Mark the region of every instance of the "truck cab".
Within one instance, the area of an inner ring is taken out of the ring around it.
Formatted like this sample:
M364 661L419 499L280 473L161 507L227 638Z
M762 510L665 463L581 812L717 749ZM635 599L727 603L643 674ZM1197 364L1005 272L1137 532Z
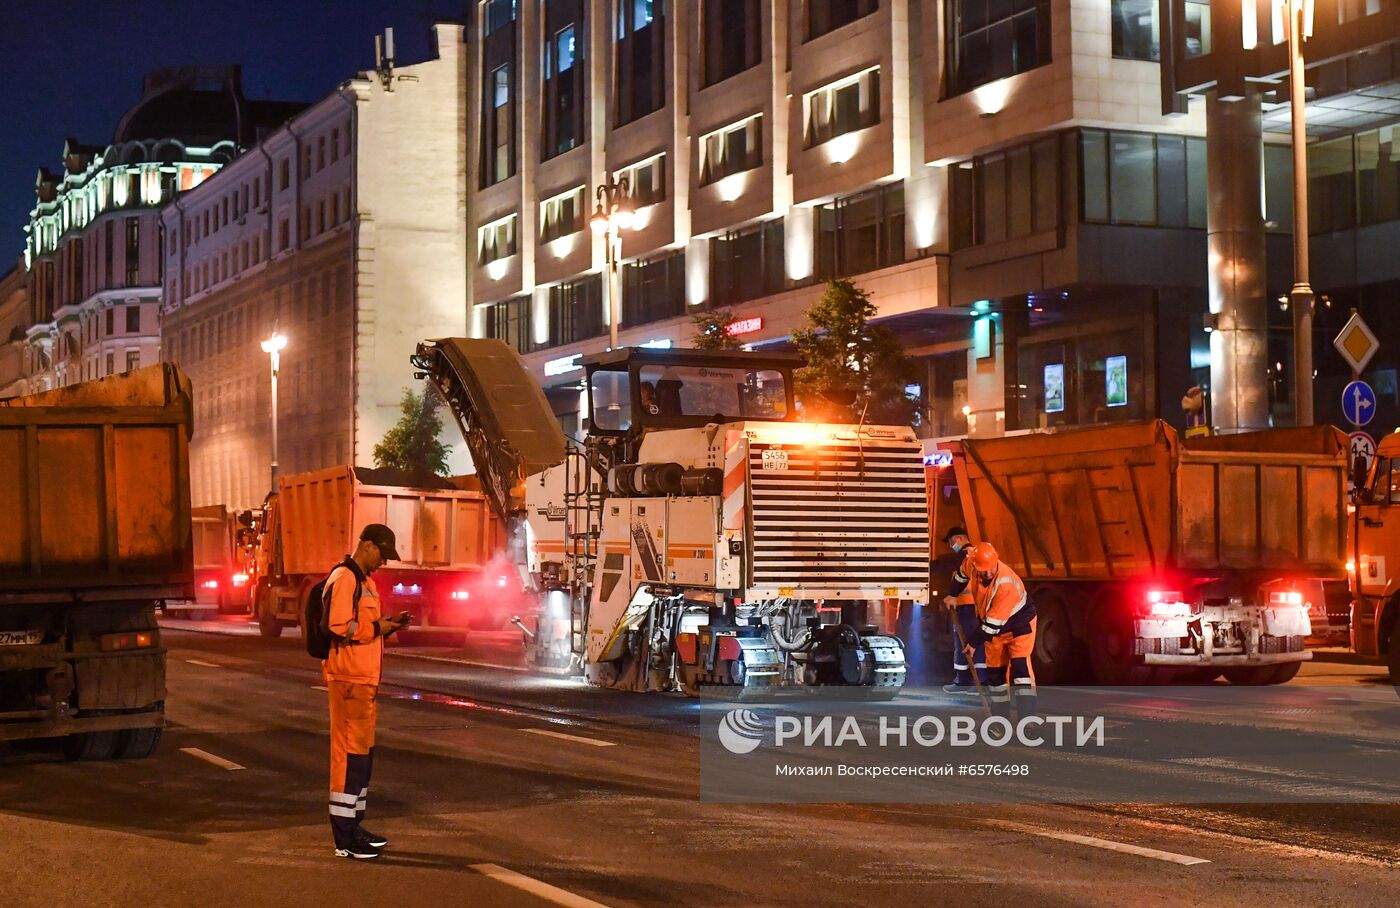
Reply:
M1400 579L1388 569L1395 566L1400 573L1400 434L1392 434L1380 440L1375 457L1365 470L1365 478L1355 490L1348 558L1352 597L1351 634L1352 649L1359 654L1388 662L1392 680L1400 684Z

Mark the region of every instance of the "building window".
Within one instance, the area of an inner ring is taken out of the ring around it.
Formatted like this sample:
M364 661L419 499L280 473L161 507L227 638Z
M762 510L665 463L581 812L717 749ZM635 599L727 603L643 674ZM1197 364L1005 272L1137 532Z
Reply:
M759 0L704 0L702 11L702 22L704 49L703 66L703 81L706 86L716 84L758 64L761 58L761 25Z
M109 376L115 374L115 354L112 352L107 352L105 358L105 364L106 370L104 374Z
M875 11L878 5L877 0L807 0L807 39L811 40L850 23Z
M114 267L114 243L115 223L113 218L108 218L103 228L104 242L104 288L111 289L113 285ZM188 236L188 229L185 234Z
M1400 129L1392 125L1356 135L1361 205L1361 223L1368 225L1400 220Z
M841 199L819 208L816 213L817 247L817 274L823 278L847 277L905 262L905 215L902 183L893 183Z
M761 146L761 115L754 115L746 119L703 136L701 142L700 184L707 185L730 175L758 167L762 163Z
M1199 138L1084 129L1079 135L1082 196L1082 219L1087 222L1147 226L1205 228L1206 217L1205 141Z
M279 240L278 251L284 251L290 246L290 232L288 219L282 218L279 222L278 234Z
M485 34L489 35L514 21L516 17L516 0L486 0Z
M647 260L626 264L622 271L622 325L638 325L680 316L685 313L685 253L682 249Z
M583 197L584 187L580 186L550 198L541 203L541 238L543 242L550 242L561 237L573 234L583 229Z
M279 185L279 189L284 191L288 189L290 184L290 166L288 158L283 158L280 163Z
M479 228L479 263L483 265L514 255L517 251L517 215L511 214Z
M710 301L712 305L722 306L753 299L785 289L784 254L784 224L780 218L748 228L712 238L710 242Z
M483 154L485 158L483 170L483 186L492 185L514 175L514 164L512 116L513 111L511 73L510 65L506 64L493 69L486 80L483 140Z
M129 334L140 332L140 305L129 305L125 307L125 331Z
M593 275L577 281L556 285L548 289L549 323L549 346L555 346L580 342L602 334L606 327L603 320L601 275Z
M546 43L544 66L544 129L542 158L547 159L576 147L581 141L583 126L584 71L576 53L580 48L576 39L576 25L571 23L555 32L553 38Z
M948 95L957 95L983 84L1033 69L1051 61L1050 0L1023 0L1013 3L1002 0L947 0L950 27L947 32Z
M499 339L515 348L519 353L528 353L533 349L531 325L532 299L528 295L488 305L486 311L486 335L491 338Z
M132 217L125 220L126 235L125 282L126 286L134 286L138 284L139 278L140 254L140 222L138 218Z
M664 154L660 154L636 163L618 172L617 179L626 179L628 185L627 196L633 208L638 209L664 201L666 197Z
M1356 161L1353 137L1348 136L1310 145L1307 152L1309 229L1313 233L1325 233L1354 228L1357 223Z
M130 372L139 368L141 364L141 355L139 350L128 350L126 354L126 371Z
M1112 26L1112 53L1115 58L1132 59L1155 62L1159 60L1159 35L1157 21L1157 0L1112 0L1111 12Z
M317 138L317 162L316 167L318 171L324 168L326 163L326 138L324 135Z
M878 122L880 117L879 80L879 68L873 68L830 84L807 94L804 99L806 147L813 147L840 135L866 128Z
M616 88L616 125L624 125L663 107L665 89L664 66L666 46L664 15L665 0L617 0L616 40L615 44Z
M1006 152L984 156L954 168L952 173L953 247L958 248L1013 239L1054 229L1059 225L1062 204L1059 191L1060 139L1051 138L1013 148Z

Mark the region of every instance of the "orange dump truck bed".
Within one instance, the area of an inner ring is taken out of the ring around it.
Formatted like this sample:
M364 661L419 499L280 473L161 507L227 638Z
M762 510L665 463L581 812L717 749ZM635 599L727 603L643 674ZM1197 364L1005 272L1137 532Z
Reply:
M1347 449L1345 436L1332 427L1261 432L1184 442L1162 421L981 440L967 439L945 445L952 453L964 514L974 538L991 540L1007 562L1028 579L1102 580L1149 576L1166 572L1204 576L1230 572L1293 572L1315 577L1344 577Z

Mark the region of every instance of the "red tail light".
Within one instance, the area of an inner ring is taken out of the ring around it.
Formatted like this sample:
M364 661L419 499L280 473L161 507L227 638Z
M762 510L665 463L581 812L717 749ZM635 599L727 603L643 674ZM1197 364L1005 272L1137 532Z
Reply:
M250 577L245 573L236 573L231 576L231 581L233 586L237 587L246 585Z
M1179 591L1151 590L1145 594L1146 606L1146 613L1152 617L1162 618L1175 617L1185 617L1191 615L1191 607L1186 603L1182 601L1182 595Z
M464 601L469 599L470 595L468 591L464 590L459 590L450 592L450 599L457 601Z
M1272 591L1269 598L1271 605L1283 605L1302 606L1304 601L1302 593L1297 591Z
M202 581L201 586L206 589L219 589L219 581L216 579L210 579Z
M155 645L155 634L151 631L132 631L104 635L99 638L100 649L105 652L144 648L149 648Z

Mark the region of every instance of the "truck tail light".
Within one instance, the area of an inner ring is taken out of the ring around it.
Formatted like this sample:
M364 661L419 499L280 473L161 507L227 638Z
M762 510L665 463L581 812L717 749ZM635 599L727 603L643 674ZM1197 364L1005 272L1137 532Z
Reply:
M238 587L245 586L249 579L249 575L245 573L236 573L231 576L231 581L233 586Z
M1304 602L1302 593L1297 591L1274 591L1270 593L1269 601L1271 605L1279 605L1302 606Z
M104 635L99 638L100 649L105 652L145 648L149 648L155 645L155 634L151 631L131 631Z
M1185 617L1191 615L1191 609L1190 605L1182 601L1182 595L1179 591L1149 590L1145 595L1146 612L1149 616L1158 618Z
M454 590L449 595L449 599L456 601L467 601L470 597L469 591L465 590Z
M1356 569L1356 564L1354 560L1348 560L1345 564L1345 569L1347 573L1354 573Z
M503 576L498 579L498 587L503 588L507 586L508 578Z

